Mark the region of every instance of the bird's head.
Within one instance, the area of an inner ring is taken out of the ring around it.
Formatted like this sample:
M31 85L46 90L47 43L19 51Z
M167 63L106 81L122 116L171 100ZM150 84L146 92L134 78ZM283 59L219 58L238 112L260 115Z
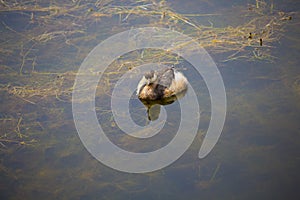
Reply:
M149 85L153 83L157 80L157 74L152 70L149 72L145 73L145 75L144 76L146 80L146 84Z

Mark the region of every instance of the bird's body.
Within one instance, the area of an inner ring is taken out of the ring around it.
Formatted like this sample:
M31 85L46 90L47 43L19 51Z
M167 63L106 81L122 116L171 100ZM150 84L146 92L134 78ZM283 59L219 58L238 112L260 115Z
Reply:
M137 88L137 94L140 100L160 100L170 98L180 94L181 93L187 90L187 88L188 82L186 78L183 74L172 67L157 71L153 71L153 70L145 74L141 80L140 81Z

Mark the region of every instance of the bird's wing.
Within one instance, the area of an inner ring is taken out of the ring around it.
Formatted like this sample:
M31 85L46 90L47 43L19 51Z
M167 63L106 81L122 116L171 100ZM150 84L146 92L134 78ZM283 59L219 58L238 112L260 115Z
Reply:
M173 68L167 68L169 69L165 69L160 72L158 76L158 81L159 85L161 85L165 87L169 87L172 83L172 81L174 78L174 72Z

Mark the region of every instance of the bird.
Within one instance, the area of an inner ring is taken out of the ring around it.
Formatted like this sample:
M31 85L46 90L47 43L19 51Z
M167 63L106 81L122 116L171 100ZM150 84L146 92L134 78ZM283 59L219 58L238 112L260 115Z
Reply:
M187 91L188 85L188 81L186 77L182 73L178 71L173 67L166 67L160 70L152 70L144 74L137 87L137 95L140 100L145 101L153 101L160 100L173 99L179 95L181 95Z

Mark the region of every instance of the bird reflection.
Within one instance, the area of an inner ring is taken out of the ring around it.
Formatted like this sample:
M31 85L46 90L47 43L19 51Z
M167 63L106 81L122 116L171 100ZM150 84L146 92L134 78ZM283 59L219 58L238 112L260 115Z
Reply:
M144 100L140 99L140 101L144 104L147 109L147 112L148 120L153 121L157 120L158 119L160 114L161 106L168 105L173 103L177 100L183 97L185 94L187 90L186 90L184 91L183 91L179 94L175 96L170 97L165 99L157 100Z

